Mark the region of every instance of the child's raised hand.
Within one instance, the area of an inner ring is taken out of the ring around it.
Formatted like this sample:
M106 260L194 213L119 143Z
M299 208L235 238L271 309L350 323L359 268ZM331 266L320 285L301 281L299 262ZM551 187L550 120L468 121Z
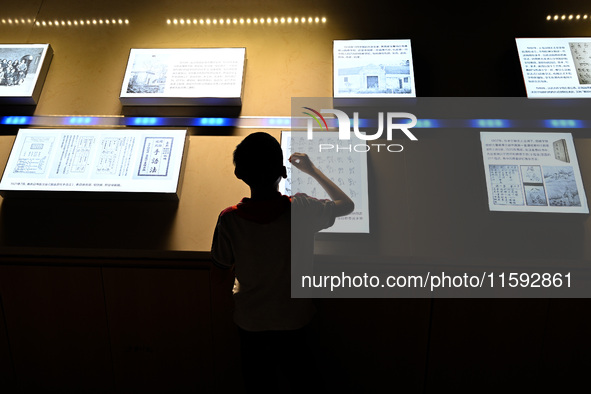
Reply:
M314 173L316 169L314 165L311 161L307 154L301 153L296 152L291 155L288 161L294 166L305 173L310 175Z

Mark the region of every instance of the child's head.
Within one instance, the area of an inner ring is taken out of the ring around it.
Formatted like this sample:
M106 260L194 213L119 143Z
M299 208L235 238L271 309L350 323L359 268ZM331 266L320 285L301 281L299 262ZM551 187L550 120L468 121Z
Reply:
M244 140L237 145L233 155L233 160L235 167L235 175L251 187L262 187L271 186L277 184L281 177L286 177L286 170L283 164L283 155L281 147L279 143L275 138L268 134L263 132L257 132L247 136Z

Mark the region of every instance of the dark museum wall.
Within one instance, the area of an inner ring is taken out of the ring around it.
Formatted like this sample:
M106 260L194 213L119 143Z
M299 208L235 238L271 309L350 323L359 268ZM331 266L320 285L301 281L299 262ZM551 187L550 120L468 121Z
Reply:
M190 127L190 146L179 204L159 201L51 200L0 200L0 392L29 389L86 392L162 392L241 392L236 333L232 324L227 276L220 278L209 262L209 248L218 213L249 193L234 176L230 153L244 136L258 129ZM125 116L119 95L130 48L246 47L247 65L241 116L290 116L292 97L332 97L332 41L336 39L411 39L418 97L526 97L515 41L516 37L590 37L591 19L577 21L547 20L547 16L591 13L577 1L498 1L467 8L465 2L317 1L282 2L261 0L129 1L21 0L0 6L0 43L50 43L55 53L37 106L0 106L0 117L24 114L42 117L79 115ZM590 301L580 299L318 299L318 358L332 387L343 392L495 392L499 390L567 390L582 382L590 368ZM382 230L370 244L392 260L411 259L436 266L442 260L453 263L520 264L528 268L562 260L571 269L591 263L591 222L588 215L491 214L488 210L478 129L417 130L419 142L398 155L369 155L369 176L371 224ZM172 23L177 19L299 16L326 17L326 23L219 26ZM591 141L588 129L572 130L587 195L591 195ZM345 242L320 240L319 251L340 249L342 255L371 253L349 238ZM3 170L18 128L4 124L0 126L0 166ZM265 129L279 139L280 129ZM142 115L161 116L144 108Z

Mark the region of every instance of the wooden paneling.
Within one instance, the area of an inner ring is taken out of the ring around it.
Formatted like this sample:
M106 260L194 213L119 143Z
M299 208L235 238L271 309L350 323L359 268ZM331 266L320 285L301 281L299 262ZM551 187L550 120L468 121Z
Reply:
M212 390L213 357L211 325L209 275L207 270L120 268L104 268L105 296L113 359L113 365L116 390L124 392L136 390L143 392L206 392Z

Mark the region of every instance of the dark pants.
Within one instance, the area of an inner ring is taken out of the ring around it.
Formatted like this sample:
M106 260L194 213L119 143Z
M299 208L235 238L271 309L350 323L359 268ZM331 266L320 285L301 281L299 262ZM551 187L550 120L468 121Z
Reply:
M242 372L247 393L302 393L321 388L321 381L316 366L316 349L313 332L308 326L299 330L251 332L240 329Z

